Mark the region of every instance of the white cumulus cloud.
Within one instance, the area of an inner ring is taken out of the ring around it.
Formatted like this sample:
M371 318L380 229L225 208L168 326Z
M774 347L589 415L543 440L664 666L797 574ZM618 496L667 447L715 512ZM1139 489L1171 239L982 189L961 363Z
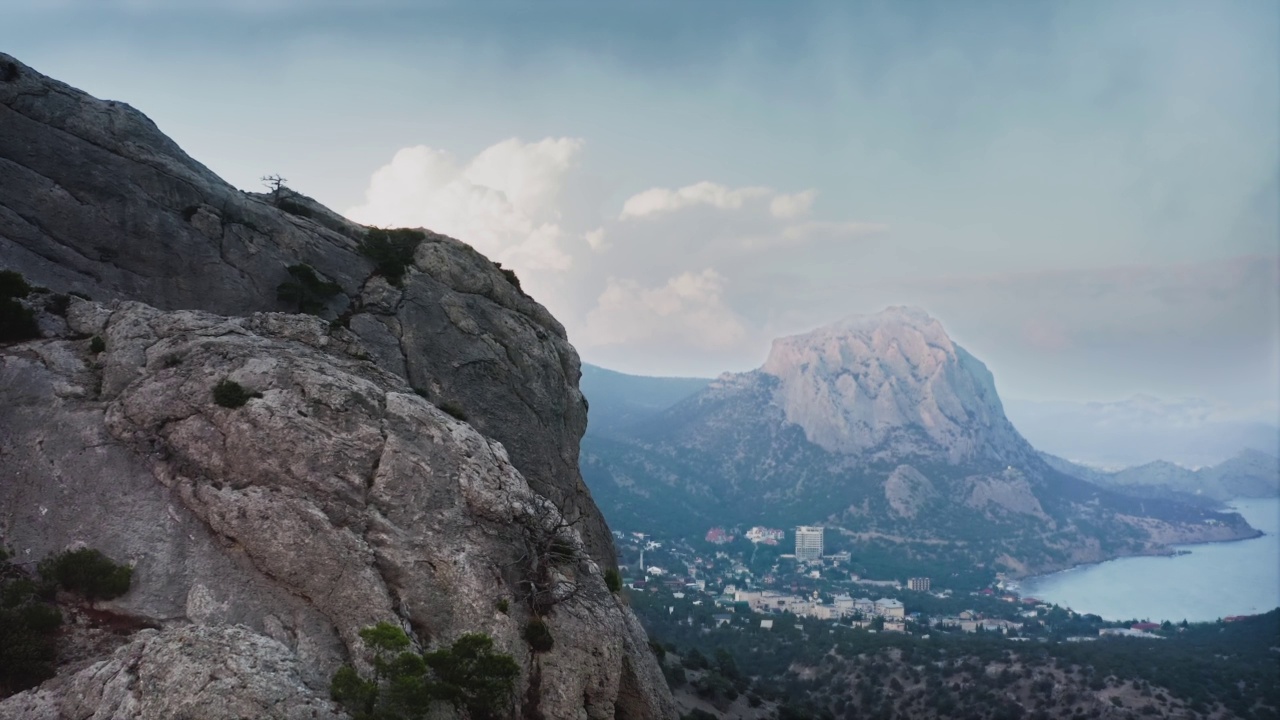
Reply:
M767 197L773 192L767 187L747 187L734 189L712 182L704 181L674 190L666 188L651 188L630 197L624 203L620 219L635 218L671 212L696 205L705 205L720 209L741 209L747 201Z
M778 194L770 201L770 212L776 219L791 219L807 215L810 211L817 194L816 190L810 189L799 193L791 194Z
M534 143L512 138L493 145L464 163L448 152L424 146L403 148L371 177L364 203L348 210L345 215L358 222L379 226L422 227L464 240L488 256L522 271L567 271L572 265L572 256L564 249L565 233L560 224L559 199L566 178L583 146L581 139L551 137Z
M662 341L675 341L682 345L706 349L724 348L740 341L746 334L742 321L723 298L727 280L713 269L706 269L698 273L686 272L671 278L665 284L648 288L635 280L610 278L596 305L587 315L583 336L587 345L603 346Z

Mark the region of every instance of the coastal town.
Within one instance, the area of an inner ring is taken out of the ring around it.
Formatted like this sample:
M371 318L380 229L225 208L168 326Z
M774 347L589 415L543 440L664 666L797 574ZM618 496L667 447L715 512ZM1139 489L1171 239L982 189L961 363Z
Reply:
M1070 642L1084 642L1110 637L1161 639L1161 624L1136 621L1121 623L1111 622L1017 594L1016 585L999 579L989 587L961 590L935 587L930 577L864 578L851 569L853 556L849 550L826 553L825 528L801 525L790 530L755 526L740 532L720 527L709 528L701 542L657 537L641 532L614 532L624 584L651 612L655 607L690 627L710 628L751 626L771 631L783 619L811 619L878 633L908 633L927 638L932 632L993 633L1016 643L1053 637Z

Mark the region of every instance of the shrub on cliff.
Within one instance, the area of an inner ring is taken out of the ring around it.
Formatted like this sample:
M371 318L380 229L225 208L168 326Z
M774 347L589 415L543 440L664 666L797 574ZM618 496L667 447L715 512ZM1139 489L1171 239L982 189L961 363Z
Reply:
M328 301L341 292L341 288L338 284L321 279L310 265L304 264L298 264L287 267L287 271L290 277L277 287L277 298L295 307L297 312L317 315L323 310Z
M220 406L233 409L241 407L247 403L249 399L262 397L261 393L248 390L236 382L229 379L223 379L213 389L214 402Z
M132 575L132 567L115 563L98 550L85 548L60 553L41 561L37 567L40 576L67 591L80 595L91 601L111 599L124 595L129 589Z
M25 340L39 338L40 333L32 310L24 306L18 299L26 297L32 289L20 273L12 271L0 271L0 342Z
M475 720L502 717L510 710L514 683L520 668L510 655L494 652L492 639L482 633L465 634L450 646L427 653L411 651L409 637L395 625L384 622L359 632L372 654L373 677L362 677L352 666L345 666L336 673L331 684L331 696L357 720L396 720L424 717L437 702L450 703L455 711Z
M374 262L376 272L384 276L392 285L399 286L409 266L413 261L416 248L426 237L422 231L404 228L394 229L370 228L360 246L360 251Z
M19 566L9 562L7 554L0 548L0 698L35 686L53 676L56 653L55 640L62 618L58 610L46 600L50 592Z

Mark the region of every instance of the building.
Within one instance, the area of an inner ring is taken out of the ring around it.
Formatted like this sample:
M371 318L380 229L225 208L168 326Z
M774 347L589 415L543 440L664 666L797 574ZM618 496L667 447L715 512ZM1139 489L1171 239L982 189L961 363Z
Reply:
M882 599L875 601L874 605L876 614L886 618L896 618L900 619L905 617L905 609L902 603L895 599L882 598Z
M745 537L753 543L760 543L768 545L777 545L779 541L783 540L785 536L785 530L757 526L752 528L746 533Z
M929 592L931 584L929 577L916 577L914 578L909 578L908 585L909 590L923 592Z
M795 529L796 541L796 558L801 561L818 560L823 557L823 545L824 531L822 527L810 526L800 526Z

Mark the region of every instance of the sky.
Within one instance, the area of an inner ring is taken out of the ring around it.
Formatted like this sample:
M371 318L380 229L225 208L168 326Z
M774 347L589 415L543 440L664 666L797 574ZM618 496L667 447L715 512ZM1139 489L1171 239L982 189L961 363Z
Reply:
M898 304L922 306L992 370L1002 396L1030 400L1112 401L1137 395L1204 400L1223 418L1276 421L1280 398L1280 9L1275 0L1128 0L912 2L586 1L88 0L0 1L0 48L47 75L142 110L192 155L238 187L257 191L268 173L361 223L422 226L463 239L518 273L524 287L559 318L585 361L637 374L709 376L759 367L773 338Z

